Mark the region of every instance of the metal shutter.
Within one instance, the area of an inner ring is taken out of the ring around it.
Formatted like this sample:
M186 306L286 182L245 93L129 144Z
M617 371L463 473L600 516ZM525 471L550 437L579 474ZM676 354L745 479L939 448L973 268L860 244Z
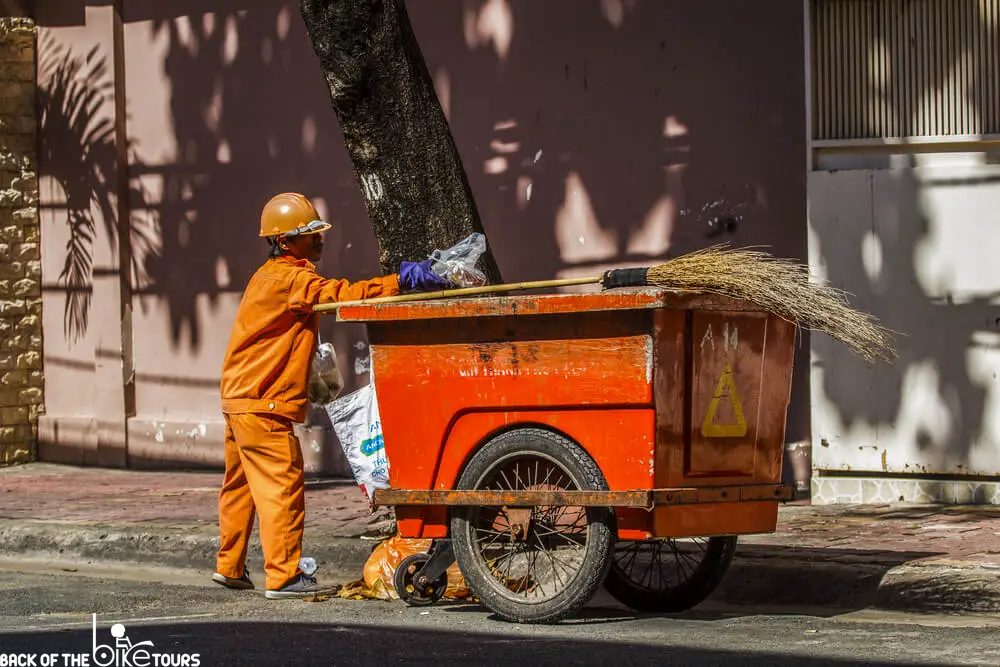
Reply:
M815 140L984 135L1000 133L1000 0L811 0L813 129Z

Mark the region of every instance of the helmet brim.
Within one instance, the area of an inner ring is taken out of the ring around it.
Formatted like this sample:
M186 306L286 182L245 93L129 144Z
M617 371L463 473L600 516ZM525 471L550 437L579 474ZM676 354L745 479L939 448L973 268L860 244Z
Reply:
M285 238L309 235L321 233L330 229L332 225L326 221L317 219L310 222L303 226L289 232L279 235Z

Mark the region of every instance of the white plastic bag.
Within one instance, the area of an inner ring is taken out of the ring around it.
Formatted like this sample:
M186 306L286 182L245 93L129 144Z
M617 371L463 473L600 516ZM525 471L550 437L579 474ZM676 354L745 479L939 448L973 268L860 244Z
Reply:
M386 454L373 378L369 385L327 404L326 408L347 460L357 483L371 500L375 489L389 488L389 462Z
M445 250L434 250L431 255L432 263L431 270L440 277L449 281L454 285L460 287L469 287L486 285L488 281L485 273L475 267L478 259L486 250L486 240L484 235L480 233L473 233L457 244Z
M335 350L331 343L320 343L312 360L309 382L309 402L318 405L325 405L335 399L343 389L344 381L340 371Z

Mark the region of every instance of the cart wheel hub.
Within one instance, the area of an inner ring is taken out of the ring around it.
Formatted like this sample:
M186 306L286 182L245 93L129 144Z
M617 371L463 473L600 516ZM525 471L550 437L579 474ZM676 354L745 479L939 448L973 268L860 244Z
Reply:
M516 508L514 509L505 509L506 518L509 523L508 532L512 541L518 541L522 542L527 540L531 526L533 514L532 510L527 508Z

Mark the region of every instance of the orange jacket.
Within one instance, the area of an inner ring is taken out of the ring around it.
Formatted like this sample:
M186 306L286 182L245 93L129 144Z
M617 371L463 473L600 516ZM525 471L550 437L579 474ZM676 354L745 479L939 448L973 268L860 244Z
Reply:
M308 377L317 339L317 317L312 306L321 303L393 295L400 291L396 274L357 283L320 277L310 262L282 256L268 260L250 279L240 304L222 369L221 391L223 412L227 414L248 413L267 413L280 415L297 422L303 421L306 413Z

